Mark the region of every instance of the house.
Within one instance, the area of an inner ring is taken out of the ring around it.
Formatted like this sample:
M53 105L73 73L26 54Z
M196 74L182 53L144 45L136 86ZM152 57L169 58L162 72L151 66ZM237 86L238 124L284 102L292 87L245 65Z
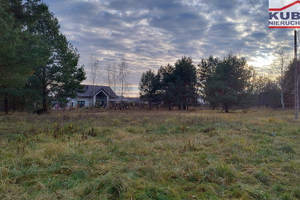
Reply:
M94 105L96 107L100 107L104 108L109 106L110 102L114 101L113 100L118 98L118 97L112 89L108 86L98 86L88 85L84 85L84 92L82 93L77 93L77 95L76 99L71 99L68 104L69 107L81 107L79 108L86 107L90 107Z
M111 99L110 102L112 102L116 104L119 104L123 102L124 103L131 103L131 100L127 98L126 98L123 96L117 96L117 98Z
M206 105L207 103L202 96L199 96L197 99L197 103L202 105Z

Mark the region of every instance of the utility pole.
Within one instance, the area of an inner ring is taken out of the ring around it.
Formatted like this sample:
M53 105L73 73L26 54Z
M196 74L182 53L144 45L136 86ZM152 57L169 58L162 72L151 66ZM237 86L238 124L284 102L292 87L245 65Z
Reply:
M298 119L299 104L298 95L298 71L297 54L297 32L298 31L294 30L294 81L295 89L294 93L295 101L295 119Z

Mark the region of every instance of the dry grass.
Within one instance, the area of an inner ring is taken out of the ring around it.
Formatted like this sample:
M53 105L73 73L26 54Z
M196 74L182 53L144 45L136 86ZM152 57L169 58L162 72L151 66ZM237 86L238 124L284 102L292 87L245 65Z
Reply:
M0 148L0 199L186 199L300 199L300 122L293 119L293 113L288 111L253 110L246 113L239 111L227 114L216 111L199 111L179 112L175 111L129 112L112 112L90 113L86 112L54 113L50 115L39 116L20 113L7 116L0 116L0 129L1 133Z

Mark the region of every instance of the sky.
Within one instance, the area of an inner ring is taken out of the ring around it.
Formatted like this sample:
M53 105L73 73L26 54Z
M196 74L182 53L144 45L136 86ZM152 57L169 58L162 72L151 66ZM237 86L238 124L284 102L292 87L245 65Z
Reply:
M293 57L293 29L268 29L268 18L269 0L263 0L44 0L50 10L59 21L61 31L80 53L79 65L84 65L87 76L87 80L83 83L91 83L91 54L99 61L99 68L96 83L102 85L107 85L107 66L119 65L124 57L128 67L127 83L132 87L126 96L138 96L138 86L142 73L150 69L156 71L161 66L174 63L184 56L191 57L196 65L202 58L206 58L211 55L222 58L232 52L246 58L248 64L253 66L259 74L268 75L274 62L277 57L276 53L280 48L284 48L288 57ZM294 0L274 0L286 5Z

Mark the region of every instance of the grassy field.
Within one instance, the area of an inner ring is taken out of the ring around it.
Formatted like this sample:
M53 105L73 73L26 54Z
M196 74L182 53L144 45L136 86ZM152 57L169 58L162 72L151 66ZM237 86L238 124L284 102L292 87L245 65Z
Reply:
M169 199L300 199L300 121L293 120L293 111L252 110L247 113L238 111L227 114L216 111L191 111L185 112L171 111L155 111L149 112L134 111L90 113L84 112L63 112L40 116L21 113L16 113L8 116L0 115L0 199L135 199L139 200L146 199L164 200Z

